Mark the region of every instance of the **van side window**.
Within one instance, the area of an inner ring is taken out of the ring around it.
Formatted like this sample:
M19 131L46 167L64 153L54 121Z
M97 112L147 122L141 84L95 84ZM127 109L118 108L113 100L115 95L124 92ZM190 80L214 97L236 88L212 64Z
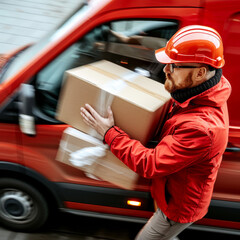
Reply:
M39 73L36 77L35 85L36 93L36 104L40 111L49 116L54 118L59 95L64 77L64 72L69 69L87 64L104 59L112 62L149 77L157 81L164 82L163 65L156 61L154 51L159 48L164 47L169 39L178 30L178 24L176 21L146 20L125 20L123 21L115 21L97 27L84 36L84 37L71 46L39 72Z

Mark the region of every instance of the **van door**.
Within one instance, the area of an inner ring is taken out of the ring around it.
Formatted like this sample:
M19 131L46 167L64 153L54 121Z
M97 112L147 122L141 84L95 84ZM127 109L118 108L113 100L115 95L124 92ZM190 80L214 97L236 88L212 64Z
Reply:
M218 199L232 201L240 201L240 123L240 113L237 109L240 103L239 92L240 85L239 76L239 64L238 64L240 56L240 13L239 15L240 7L240 2L235 0L223 1L217 1L206 0L204 13L203 16L203 23L214 28L219 32L223 39L224 51L225 65L223 68L223 75L230 81L232 88L232 92L228 101L229 117L230 122L229 135L229 140L218 175L215 185L213 196L214 199Z
M236 0L231 0L227 1L221 0L217 1L209 0L205 0L203 16L203 24L215 28L220 34L223 40L225 65L223 68L223 74L229 81L232 87L232 92L228 101L229 119L230 121L228 145L224 154L223 159L218 174L214 188L211 206L207 215L206 218L211 218L221 220L223 220L212 224L224 227L239 228L240 214L239 215L240 195L240 117L240 112L237 110L240 103L239 92L240 85L239 84L239 63L238 65L240 54L240 17L239 13L240 9L240 2Z

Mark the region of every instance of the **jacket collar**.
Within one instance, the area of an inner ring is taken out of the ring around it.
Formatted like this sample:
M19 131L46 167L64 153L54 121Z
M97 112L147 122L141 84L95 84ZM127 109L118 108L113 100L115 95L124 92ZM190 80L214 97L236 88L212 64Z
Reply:
M214 86L220 81L222 73L222 71L221 69L217 69L215 75L211 78L208 80L197 86L192 88L188 88L179 90L176 91L171 94L172 98L176 100L177 102L182 103L191 98L197 95L198 95Z
M171 94L174 101L178 105L182 108L183 108L187 107L190 103L193 104L205 105L216 106L214 107L220 106L225 102L226 102L229 97L231 92L231 88L230 84L222 75L222 71L221 69L217 69L215 74L212 78L205 82L193 88L186 89L177 91L172 94Z

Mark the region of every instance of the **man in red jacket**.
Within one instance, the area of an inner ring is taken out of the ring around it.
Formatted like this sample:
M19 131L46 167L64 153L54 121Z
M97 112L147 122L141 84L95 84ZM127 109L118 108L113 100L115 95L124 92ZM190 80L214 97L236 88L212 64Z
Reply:
M80 111L85 122L101 134L113 153L130 168L141 176L152 179L151 193L157 205L157 210L135 239L141 240L164 239L172 239L192 223L202 218L207 212L210 202L214 185L219 167L227 144L229 123L227 106L226 102L231 92L231 87L229 83L222 75L222 68L224 64L222 40L219 34L212 28L196 25L181 28L169 41L165 47L156 51L156 57L159 62L166 64L164 71L166 76L165 87L171 94L173 104L162 130L159 143L154 149L144 147L139 141L132 139L123 131L114 124L114 119L110 107L108 111L108 118L103 118L88 104Z

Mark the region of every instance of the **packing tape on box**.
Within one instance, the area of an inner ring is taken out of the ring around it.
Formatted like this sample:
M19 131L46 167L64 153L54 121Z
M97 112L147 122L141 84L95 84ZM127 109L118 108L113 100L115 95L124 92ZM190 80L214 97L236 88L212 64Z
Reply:
M107 82L107 83L102 86L98 100L96 103L95 108L97 109L95 109L101 116L106 117L107 117L107 110L108 106L111 106L114 99L115 95L127 86L126 82L125 81L121 79L117 79L117 80ZM89 132L90 135L94 137L101 138L101 136L93 129L92 128Z
M96 104L96 109L100 115L106 117L107 113L107 107L112 105L112 104L114 97L115 94L125 87L126 84L122 81L121 80L117 81L111 81L102 86L102 87L99 98Z
M125 85L123 81L119 80L120 81L111 81L103 86L103 89L101 89L100 94L98 100L95 105L95 109L101 116L106 117L107 117L107 110L108 106L111 106L114 98L114 93L115 93L126 86L123 85ZM101 139L101 135L97 133L94 129L90 129L89 132L90 135L99 139Z
M125 83L125 86L129 85L130 86L134 87L134 88L151 95L152 96L164 102L168 101L170 97L166 97L155 93L146 89L143 87L139 85L134 83L134 80L139 77L140 74L133 72L129 70L129 73L127 73L121 77L118 76L112 73L110 73L96 66L89 64L87 67L104 75L109 77L110 78L115 79L111 82L121 81ZM116 86L119 84L118 82ZM115 95L117 92L116 90ZM113 85L115 84L113 83L112 83ZM106 91L106 88L105 89ZM119 90L120 92L120 89Z

